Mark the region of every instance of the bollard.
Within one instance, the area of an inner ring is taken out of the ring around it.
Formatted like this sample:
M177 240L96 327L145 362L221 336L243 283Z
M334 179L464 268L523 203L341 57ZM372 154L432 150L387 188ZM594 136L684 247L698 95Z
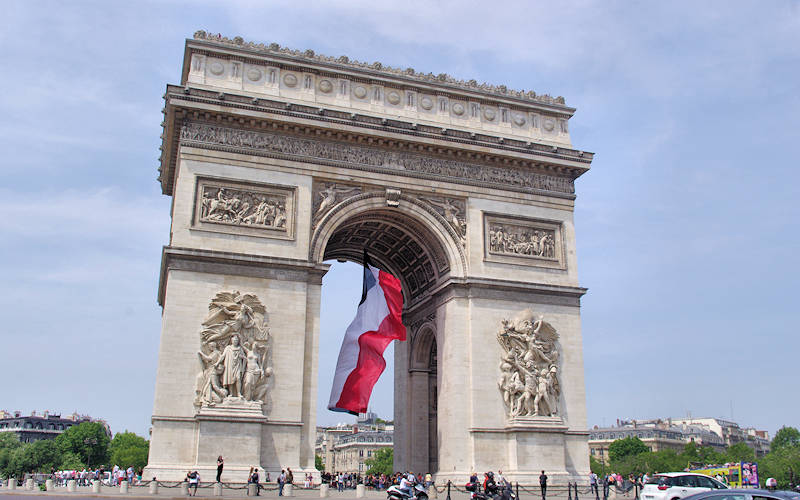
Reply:
M329 496L329 485L327 484L321 484L320 487L320 498L328 498Z
M427 489L428 497L431 500L437 500L438 498L438 492L436 488L435 484L431 484Z
M181 483L181 494L185 496L188 496L189 493L188 482L185 481Z
M34 490L35 486L35 481L33 478L29 478L26 480L26 484L25 488L28 490Z
M250 496L255 496L257 493L257 485L254 483L248 483L247 488L247 495Z
M293 490L293 485L294 484L286 482L284 489L284 496L290 497L294 497Z
M218 482L214 484L213 489L213 496L222 496L222 482Z
M100 493L101 491L101 487L102 483L100 480L96 479L92 481L92 492L95 493Z
M363 498L365 495L365 486L362 484L358 484L356 488L356 498Z
M579 500L578 489L578 484L576 481L574 484L574 500Z
M519 484L520 483L516 482L516 499L519 500L520 496L519 495Z
M452 481L448 480L447 485L447 495L446 500L451 500L451 482Z
M10 490L16 490L17 482L16 478L11 477L13 478L8 478L8 483L7 488Z
M54 483L52 479L47 479L45 483L46 489L46 491L53 491L54 489Z
M120 493L123 494L127 494L128 492L128 481L126 480L124 480L120 482Z
M153 495L157 495L158 493L158 482L154 480L150 482L149 487L149 494Z
M573 500L572 495L572 483L570 482L568 482L568 500Z
M76 490L76 481L74 480L69 480L67 483L67 491L70 492L75 492Z

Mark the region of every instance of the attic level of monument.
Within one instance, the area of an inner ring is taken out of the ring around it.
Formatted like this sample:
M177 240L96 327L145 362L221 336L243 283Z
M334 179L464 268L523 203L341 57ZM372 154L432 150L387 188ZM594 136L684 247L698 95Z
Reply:
M531 91L509 89L508 86L479 83L475 80L460 80L446 74L421 73L411 68L402 69L389 66L378 62L368 63L352 60L345 56L334 57L317 54L312 50L302 51L281 46L276 43L269 44L249 42L238 36L232 39L221 35L200 30L194 33L193 40L187 40L187 51L184 61L185 65L190 59L189 54L190 46L208 50L207 55L217 52L222 48L234 49L241 62L261 62L266 56L272 59L279 65L294 69L293 65L314 66L313 71L332 77L335 73L352 72L362 78L364 82L381 81L390 78L409 86L429 86L441 92L459 92L477 95L483 99L504 100L547 108L559 113L571 116L576 109L566 106L564 98L560 96L556 97Z

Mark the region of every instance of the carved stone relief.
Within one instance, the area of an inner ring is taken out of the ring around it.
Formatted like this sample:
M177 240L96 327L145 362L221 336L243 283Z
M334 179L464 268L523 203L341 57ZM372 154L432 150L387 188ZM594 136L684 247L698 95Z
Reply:
M183 144L203 146L225 146L237 149L264 151L267 155L305 160L311 159L334 162L338 165L375 171L388 171L392 173L420 177L434 177L441 180L484 186L493 184L506 189L514 189L527 192L546 191L569 194L574 194L574 182L569 178L543 174L520 169L484 165L415 154L407 152L399 152L329 141L316 140L284 135L231 128L203 123L191 122L181 127L181 140Z
M269 365L270 339L269 330L264 317L266 310L258 298L252 294L243 294L235 292L218 292L209 305L209 312L200 329L201 349L198 353L202 368L197 377L195 405L199 407L247 407L260 406L265 400L267 392L267 382L273 371Z
M501 375L498 381L498 387L502 394L508 417L512 419L518 417L555 416L559 415L559 401L561 393L558 373L559 359L558 332L540 316L536 317L530 309L524 309L513 320L503 319L497 338L504 351L501 359L500 368Z
M293 229L294 190L267 185L238 183L208 178L198 178L194 226L198 228L228 232L250 234L260 236L291 238Z
M561 224L557 222L532 219L514 218L497 215L484 214L485 259L490 261L514 263L525 263L529 265L564 269L563 243L561 231Z
M313 191L313 216L312 227L315 228L323 217L335 206L341 202L351 197L361 194L363 191L360 186L351 186L334 182L320 182L314 184Z
M432 197L420 196L420 199L432 206L434 210L444 218L459 238L462 246L466 246L466 225L466 204L464 200L444 197Z

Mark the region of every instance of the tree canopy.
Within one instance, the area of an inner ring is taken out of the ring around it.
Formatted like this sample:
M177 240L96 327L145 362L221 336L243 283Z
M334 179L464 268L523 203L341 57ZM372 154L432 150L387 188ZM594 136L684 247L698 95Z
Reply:
M797 428L784 426L779 429L771 443L771 449L776 450L788 447L796 447L800 446L800 432Z
M108 462L109 458L109 438L105 431L103 425L97 422L84 422L78 425L70 427L63 433L58 436L55 441L62 453L71 452L78 456L82 463L90 467L95 467Z
M110 463L116 464L122 467L127 467L131 466L135 469L142 469L147 463L149 448L149 442L143 438L133 433L127 431L115 435L109 446L110 459Z
M616 440L609 445L608 454L611 461L620 461L630 456L635 456L649 451L649 448L637 437L631 436L626 438Z
M368 458L365 462L368 468L365 474L386 474L387 476L392 474L394 469L393 460L393 448L384 448L374 452L372 458Z

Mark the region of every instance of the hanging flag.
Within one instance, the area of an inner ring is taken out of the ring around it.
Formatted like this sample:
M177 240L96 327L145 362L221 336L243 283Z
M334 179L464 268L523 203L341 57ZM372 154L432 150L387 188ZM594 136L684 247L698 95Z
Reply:
M403 302L400 281L395 277L371 265L365 251L364 258L363 291L356 316L347 329L339 355L328 406L329 410L357 414L366 412L372 389L385 368L386 364L383 354L385 349L392 340L406 340L406 330L401 321Z

